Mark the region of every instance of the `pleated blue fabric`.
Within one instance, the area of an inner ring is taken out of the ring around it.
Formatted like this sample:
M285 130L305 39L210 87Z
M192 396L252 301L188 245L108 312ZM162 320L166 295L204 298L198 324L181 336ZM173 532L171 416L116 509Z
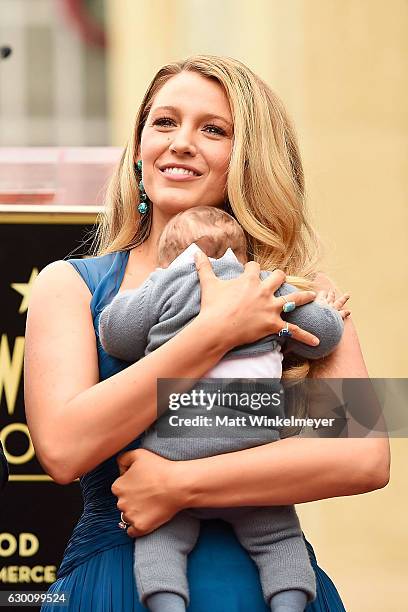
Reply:
M65 593L69 599L68 606L45 604L40 609L44 612L59 612L62 608L67 612L140 612L147 609L139 603L133 572L133 541L117 526L120 518L115 499L110 489L113 482L119 475L115 455L81 478L80 483L83 497L84 509L66 548L56 581L49 589L50 593ZM188 572L191 599L188 612L267 612L268 608L263 599L257 568L236 538L230 526L219 520L202 521L199 541L189 557ZM105 353L98 338L98 321L103 307L111 301L121 285L129 255L128 251L120 251L106 256L68 260L80 274L92 293L91 307L97 343L100 377L101 381L130 365ZM346 612L333 582L318 565L311 545L306 542L311 562L316 574L317 586L317 598L307 606L307 612ZM138 437L122 451L138 448L140 441Z

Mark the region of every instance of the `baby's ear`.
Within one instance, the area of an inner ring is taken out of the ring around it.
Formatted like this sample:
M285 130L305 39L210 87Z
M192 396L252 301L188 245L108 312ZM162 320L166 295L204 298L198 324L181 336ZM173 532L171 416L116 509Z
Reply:
M208 256L206 257L210 257L214 258L214 240L213 236L203 235L205 236L201 236L194 241L197 246Z

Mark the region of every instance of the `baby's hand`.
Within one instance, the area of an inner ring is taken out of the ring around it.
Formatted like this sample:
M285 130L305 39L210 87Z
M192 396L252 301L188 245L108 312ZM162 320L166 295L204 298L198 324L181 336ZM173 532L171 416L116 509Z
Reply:
M323 306L328 306L333 308L339 312L344 321L351 313L351 311L343 308L343 307L350 297L350 294L344 294L336 299L334 290L323 290L318 292L315 301Z

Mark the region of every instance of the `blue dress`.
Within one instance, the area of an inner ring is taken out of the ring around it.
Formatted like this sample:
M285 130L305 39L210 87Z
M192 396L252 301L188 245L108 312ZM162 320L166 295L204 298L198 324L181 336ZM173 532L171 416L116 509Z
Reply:
M116 499L111 492L111 484L119 476L115 455L82 477L80 481L84 503L84 509L66 548L56 582L51 585L49 593L65 593L69 595L69 605L63 608L66 612L141 612L146 609L139 602L133 574L133 541L118 525L120 514L116 506ZM202 521L199 541L188 559L188 577L191 600L187 612L268 612L268 608L264 602L256 566L237 541L231 527L221 520ZM98 324L101 311L113 298L120 288L129 255L127 250L98 257L68 260L77 270L92 293L91 305L98 350L100 380L106 379L130 365L105 353L98 338ZM346 612L332 580L318 567L312 546L306 542L311 562L316 574L317 588L317 598L307 606L307 612ZM46 603L40 610L59 612L62 607ZM122 450L136 449L140 442L139 438Z

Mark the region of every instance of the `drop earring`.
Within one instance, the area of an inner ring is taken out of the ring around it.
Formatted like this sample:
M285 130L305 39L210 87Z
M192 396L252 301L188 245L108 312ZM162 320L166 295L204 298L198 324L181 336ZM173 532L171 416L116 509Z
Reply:
M139 213L143 215L149 212L149 200L144 188L142 177L142 160L138 160L135 166L136 171L140 174L140 180L138 185L140 196L141 201L137 207Z

